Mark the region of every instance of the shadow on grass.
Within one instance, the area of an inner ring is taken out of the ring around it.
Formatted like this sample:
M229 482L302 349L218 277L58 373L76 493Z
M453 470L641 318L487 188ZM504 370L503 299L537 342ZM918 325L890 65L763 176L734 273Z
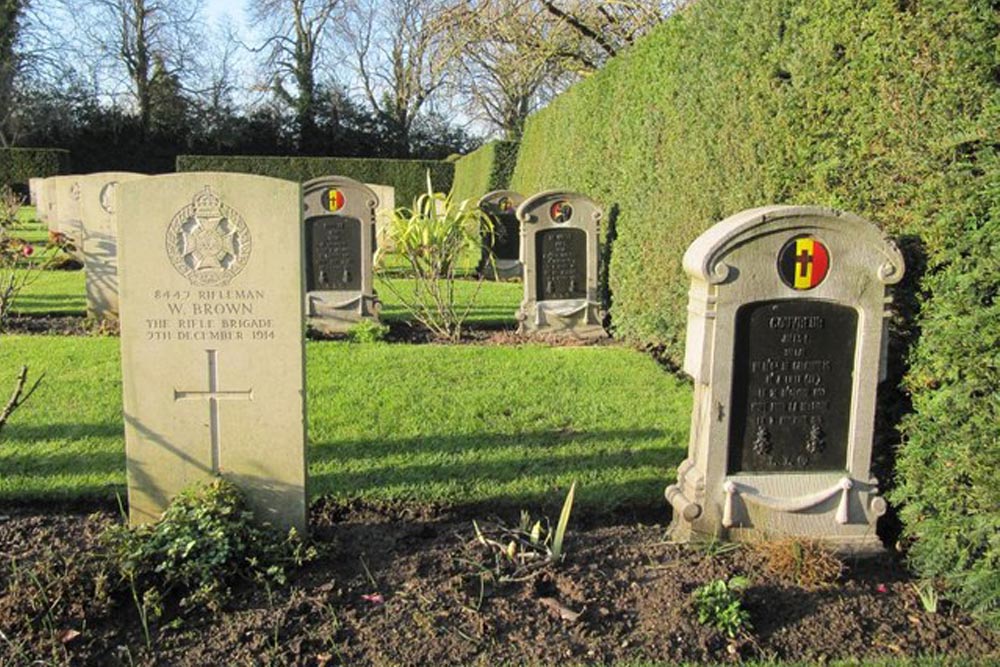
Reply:
M601 479L599 488L590 488L581 493L580 504L598 508L609 508L634 501L641 504L660 502L662 489L686 454L684 435L657 429L633 430L572 432L553 430L514 434L493 433L314 443L310 448L311 490L313 495L334 494L338 496L377 495L384 489L413 489L415 495L426 485L445 486L464 496L463 489L482 500L484 486L496 485L497 494L484 493L502 505L533 501L548 504L566 492L552 487L554 478ZM419 462L399 466L396 461L407 453L419 456ZM662 476L650 476L636 471L651 468L662 472ZM490 455L491 461L476 458L477 451ZM357 460L365 460L364 468L358 469Z

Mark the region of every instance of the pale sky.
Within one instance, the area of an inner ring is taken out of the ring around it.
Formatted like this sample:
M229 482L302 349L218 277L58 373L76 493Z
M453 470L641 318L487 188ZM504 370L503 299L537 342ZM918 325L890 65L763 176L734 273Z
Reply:
M243 23L244 4L245 0L206 0L205 5L206 13L211 20L229 13L236 23Z

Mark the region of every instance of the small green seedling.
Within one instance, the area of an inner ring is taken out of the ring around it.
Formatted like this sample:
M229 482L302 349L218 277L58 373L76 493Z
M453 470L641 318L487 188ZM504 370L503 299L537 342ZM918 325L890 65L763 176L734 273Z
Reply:
M693 595L699 623L712 626L721 631L731 638L735 638L740 632L751 628L750 615L743 607L741 601L741 594L748 584L748 580L744 577L736 576L727 581L720 579L714 580L696 589Z
M937 613L940 600L940 595L933 581L928 579L914 583L914 589L918 596L925 611L932 614Z

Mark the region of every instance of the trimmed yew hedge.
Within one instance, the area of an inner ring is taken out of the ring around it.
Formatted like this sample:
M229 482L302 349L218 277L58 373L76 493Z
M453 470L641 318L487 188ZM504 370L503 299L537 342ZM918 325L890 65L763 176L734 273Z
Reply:
M703 230L734 212L767 204L814 204L852 211L904 242L909 274L895 292L897 304L923 312L913 326L896 326L893 347L901 354L911 347L907 392L896 394L893 407L916 410L905 420L896 481L882 473L902 514L914 564L926 575L944 578L947 595L997 622L1000 597L1000 364L1000 269L996 266L1000 255L1000 13L991 0L705 0L692 4L596 74L573 88L527 122L512 187L527 192L565 186L588 193L617 214L610 271L613 328L619 337L662 348L675 361L682 359L689 280L680 266L684 250Z
M460 158L456 164L453 195L456 200L472 199L476 201L489 192L509 187L517 158L518 143L509 141L493 141Z
M397 205L410 206L414 198L426 190L426 176L429 169L435 191L447 192L451 189L455 170L454 165L448 162L432 160L402 160L384 159L250 156L208 156L182 155L177 157L176 168L177 172L204 171L219 171L247 173L303 182L317 177L329 175L341 175L366 183L391 185L395 188Z
M70 152L62 149L38 148L2 148L0 152L0 185L5 185L13 187L20 191L26 192L29 179L34 178L43 178L68 173L70 164Z

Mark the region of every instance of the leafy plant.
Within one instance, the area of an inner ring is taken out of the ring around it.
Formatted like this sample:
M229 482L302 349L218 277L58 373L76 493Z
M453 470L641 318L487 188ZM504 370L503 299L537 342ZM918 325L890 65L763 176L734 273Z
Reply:
M469 200L455 202L450 194L435 192L428 171L426 192L415 199L412 208L403 207L394 211L389 221L389 243L379 248L376 264L385 285L415 318L440 338L456 341L461 337L462 325L474 305L482 284L481 276L473 293L464 304L456 303L455 283L461 258L464 254L472 252L478 257L482 250L484 237L492 237L493 229L491 220ZM405 267L406 277L416 282L412 290L395 282L388 268L400 264Z
M473 543L483 553L476 564L479 570L489 570L501 581L517 580L529 575L538 568L561 561L565 554L564 547L565 536L574 500L576 483L574 481L567 493L556 529L552 529L547 519L534 520L528 511L522 511L518 527L508 527L499 522L489 525L473 521L475 536Z
M556 561L561 560L563 553L563 544L566 530L574 501L576 483L573 482L567 495L564 502L556 529L553 535L551 551L551 560Z
M176 595L181 608L207 607L214 610L228 597L231 583L240 580L276 586L286 584L288 567L300 565L315 556L315 551L305 545L294 530L283 536L256 522L240 491L229 482L219 479L210 484L192 489L177 496L168 507L159 523L137 527L117 526L108 530L103 537L111 559L123 580L128 582L145 627L148 615L158 616L163 610L162 601Z
M693 596L699 623L712 626L721 631L731 638L735 638L739 632L751 629L750 614L742 607L741 594L748 586L748 579L737 576L727 581L719 579L706 583L695 590Z
M940 601L940 595L933 580L925 579L917 582L913 585L914 589L918 596L925 611L932 614L937 613Z
M384 340L389 331L389 327L376 321L369 319L365 319L351 326L348 332L348 336L351 342L356 343L371 343L380 342Z

